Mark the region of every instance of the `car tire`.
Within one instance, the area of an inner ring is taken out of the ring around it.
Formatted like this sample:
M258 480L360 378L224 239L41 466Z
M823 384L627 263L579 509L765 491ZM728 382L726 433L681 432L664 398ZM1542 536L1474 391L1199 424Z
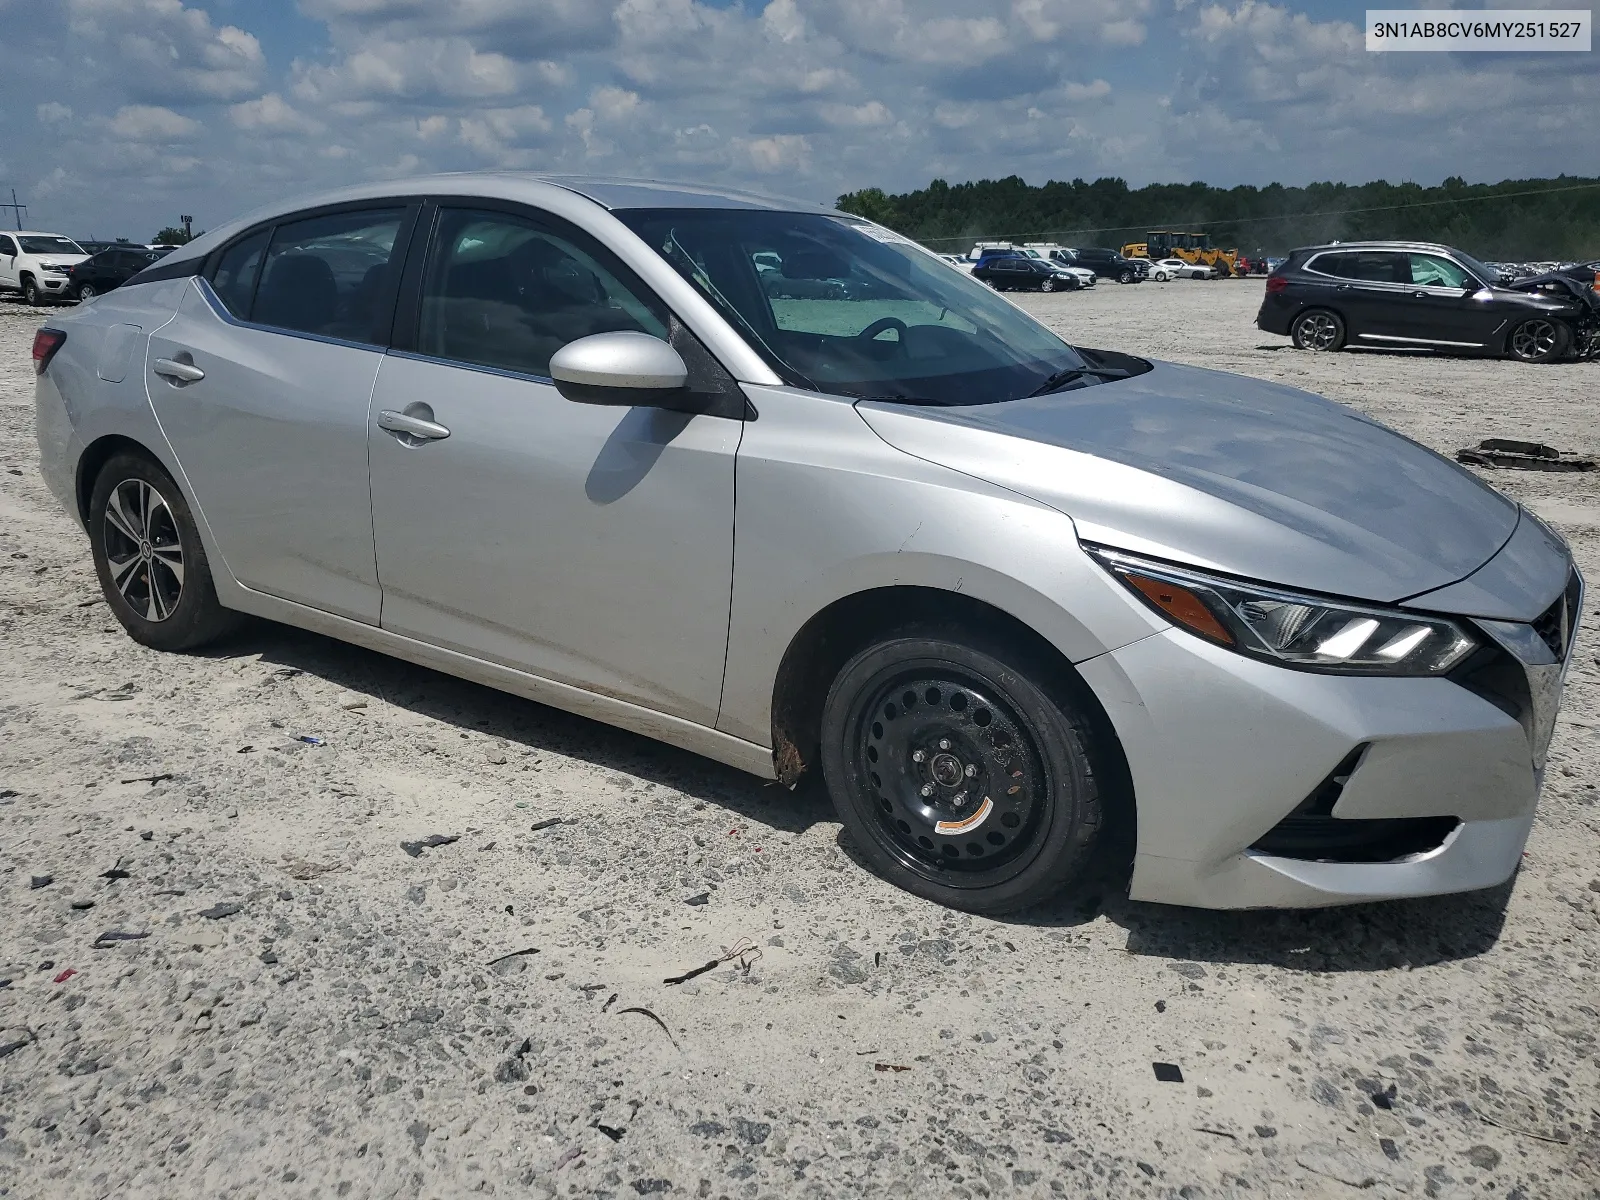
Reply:
M907 891L951 908L1000 915L1036 905L1085 875L1105 821L1099 780L1111 776L1100 768L1090 723L1067 686L1040 672L1032 650L943 626L911 626L878 640L853 656L836 677L824 706L821 729L824 778L847 835L877 874Z
M84 284L79 286L76 292L76 297L79 303L82 303L94 299L99 293L97 288L91 284Z
M1133 283L1135 279L1135 273L1130 269L1123 269L1118 276L1119 283L1124 285Z
M1051 277L1047 276L1040 281L1039 290L1047 293L1055 291L1055 280Z
M1344 345L1346 334L1345 322L1338 314L1326 309L1309 309L1297 316L1291 326L1290 333L1294 346L1299 349L1323 352L1337 351Z
M106 602L130 636L143 645L163 651L186 651L201 647L235 628L241 617L219 604L204 547L189 506L169 473L145 456L122 452L112 457L99 472L90 499L88 526L94 565Z
M1158 271L1153 275L1153 279L1157 282L1167 282L1170 276L1164 271Z
M22 277L22 297L25 303L31 307L40 307L44 303L43 294L36 281L30 274Z
M1554 318L1536 317L1522 322L1511 331L1506 343L1508 354L1516 360L1531 363L1545 363L1559 360L1567 354L1572 342L1571 329L1563 322Z

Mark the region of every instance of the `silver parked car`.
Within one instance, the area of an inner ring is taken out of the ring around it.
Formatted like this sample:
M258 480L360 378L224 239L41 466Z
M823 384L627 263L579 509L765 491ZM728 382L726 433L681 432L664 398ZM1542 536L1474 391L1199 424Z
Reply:
M820 771L851 839L882 875L927 898L978 912L1014 911L1079 878L1114 827L1132 838L1132 897L1201 907L1308 906L1490 887L1510 877L1529 834L1583 586L1564 543L1536 518L1450 462L1339 405L1280 385L1070 345L1003 298L888 230L841 212L692 187L503 175L458 175L360 187L259 211L184 246L93 305L55 316L36 341L38 432L48 485L86 529L106 600L134 639L168 651L202 645L244 612L331 635L601 720L787 783Z

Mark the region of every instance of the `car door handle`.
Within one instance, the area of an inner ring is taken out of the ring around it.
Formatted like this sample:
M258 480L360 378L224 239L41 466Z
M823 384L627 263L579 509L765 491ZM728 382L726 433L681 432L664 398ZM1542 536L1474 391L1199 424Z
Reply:
M393 433L406 435L425 440L438 440L450 437L450 430L442 424L403 413L390 410L381 410L377 422L380 428Z
M1429 294L1428 292L1420 290L1415 290L1409 294L1414 298L1428 298Z
M194 364L169 358L158 358L152 363L152 368L156 374L168 379L188 383L199 381L205 378L205 372Z

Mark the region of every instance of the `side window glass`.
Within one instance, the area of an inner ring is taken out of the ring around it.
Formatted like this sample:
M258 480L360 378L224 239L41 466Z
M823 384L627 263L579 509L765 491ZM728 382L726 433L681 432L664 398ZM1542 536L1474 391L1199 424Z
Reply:
M214 291L231 314L240 319L247 318L255 289L262 257L271 231L262 231L235 243L224 251L209 279Z
M546 378L554 351L579 338L603 332L637 331L668 340L667 316L649 292L598 246L512 214L460 209L442 210L424 276L418 337L418 352L431 356Z
M362 342L382 341L378 324L383 297L389 294L388 280L396 242L406 211L401 207L330 215L282 224L275 229L249 319L256 324Z
M1410 271L1410 280L1413 284L1463 289L1473 285L1473 281L1465 270L1453 261L1432 255L1414 253L1409 255Z
M0 235L0 256L11 257L15 257L16 253L16 248L14 243L10 237L5 235Z
M1317 256L1305 266L1307 270L1343 278L1349 277L1347 270L1347 260L1350 256L1343 254L1323 254Z

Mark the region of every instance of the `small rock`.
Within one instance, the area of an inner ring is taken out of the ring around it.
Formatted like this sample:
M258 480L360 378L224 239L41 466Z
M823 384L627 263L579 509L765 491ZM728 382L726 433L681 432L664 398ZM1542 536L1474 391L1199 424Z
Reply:
M1268 1125L1255 1125L1254 1131L1258 1137L1265 1139L1276 1137L1278 1132L1276 1128Z
M429 1125L419 1120L411 1122L407 1127L407 1131L413 1141L415 1149L420 1152L431 1130Z
M1398 1161L1401 1156L1399 1148L1397 1144L1393 1139L1387 1138L1379 1138L1379 1145L1386 1157L1393 1161Z
M734 1131L741 1140L752 1145L765 1143L771 1133L772 1127L768 1122L754 1122L741 1118L734 1118Z
M154 835L152 830L144 830L139 833L140 839L147 842L152 840Z
M1469 1162L1475 1167L1481 1170L1492 1170L1499 1165L1502 1157L1498 1151L1486 1144L1478 1144L1468 1150L1466 1156Z
M235 902L222 902L200 912L201 917L212 920L219 920L236 914L243 910L243 905Z
M279 958L275 952L271 950L265 950L259 956L259 961L267 965L274 965L279 962Z
M46 887L54 882L53 875L35 875L31 877L30 884L30 889L38 889Z
M1190 962L1169 963L1167 968L1185 978L1193 980L1205 978L1209 975L1206 968L1197 963Z
M94 907L95 902L91 899L78 899L71 902L71 908L80 911L89 909Z

